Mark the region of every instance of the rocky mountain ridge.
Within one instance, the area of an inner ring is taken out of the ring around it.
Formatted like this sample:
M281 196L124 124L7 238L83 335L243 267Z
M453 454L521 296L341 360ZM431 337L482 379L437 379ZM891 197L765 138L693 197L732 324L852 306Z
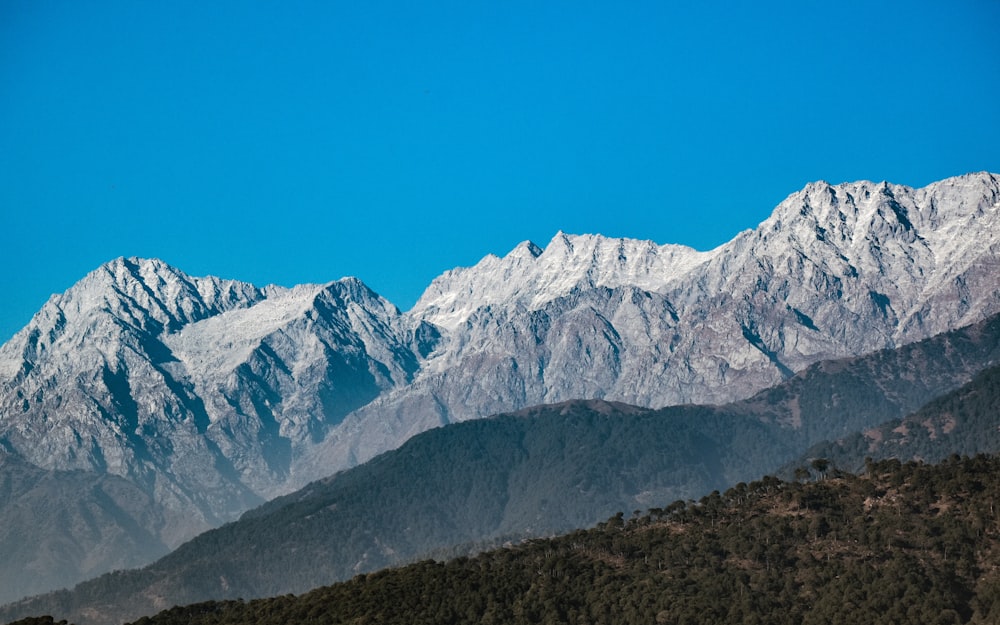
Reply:
M573 237L560 233L544 249L526 242L501 259L490 255L474 267L450 271L434 281L409 314L440 327L443 339L407 387L390 391L347 417L342 435L323 443L321 458L348 467L427 428L529 405L593 397L653 407L683 403L723 403L749 396L818 361L852 356L904 344L977 321L1000 309L1000 188L993 174L973 174L915 189L884 183L812 184L789 197L758 227L709 252L592 235Z
M187 511L184 527L164 528L165 542L174 543L231 518L233 514L274 495L291 476L293 447L322 439L331 423L395 384L404 383L417 367L419 354L409 350L398 310L355 279L289 289L191 277L156 260L118 259L94 271L64 294L52 297L30 324L1 349L0 444L44 469L93 471L122 476L148 489L163 506Z

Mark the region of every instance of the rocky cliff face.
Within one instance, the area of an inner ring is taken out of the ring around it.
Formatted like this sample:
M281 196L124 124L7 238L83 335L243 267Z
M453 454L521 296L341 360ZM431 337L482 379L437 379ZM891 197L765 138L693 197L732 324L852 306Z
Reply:
M884 183L812 184L785 199L764 223L710 252L637 240L558 234L544 249L526 241L504 257L488 256L474 267L453 269L435 280L411 312L403 313L354 279L288 289L189 276L156 260L118 259L94 271L65 293L52 298L27 327L0 349L0 446L44 470L83 470L123 477L146 492L166 511L157 539L169 546L232 517L253 504L365 460L430 427L543 403L577 399L604 399L651 407L690 402L719 403L747 397L818 361L902 345L1000 313L1000 182L986 173L952 178L918 190Z
M180 525L162 528L164 541L172 545L284 490L295 478L292 460L299 448L322 440L343 416L396 385L407 383L418 366L419 354L408 346L417 339L403 327L399 311L354 279L322 285L260 289L243 283L190 277L155 260L119 259L98 269L62 295L53 297L31 323L0 350L0 444L44 469L78 469L122 476L150 491L161 505L183 514L170 516Z

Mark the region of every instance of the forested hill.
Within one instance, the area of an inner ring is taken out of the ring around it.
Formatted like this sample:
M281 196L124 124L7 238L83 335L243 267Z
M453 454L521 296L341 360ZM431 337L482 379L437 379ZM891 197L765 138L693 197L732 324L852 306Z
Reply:
M1000 408L1000 366L995 366L980 373L968 384L930 402L917 411L903 418L892 419L876 427L852 434L833 442L826 442L815 445L799 459L789 464L781 474L790 476L796 467L808 464L812 458L823 458L842 470L855 471L863 468L866 458L880 459L919 460L935 463L955 453L970 455L981 453L1000 453L1000 420L997 415Z
M176 608L139 620L136 625L186 625L330 623L417 624L655 623L720 624L730 623L892 625L1000 622L1000 461L995 456L953 457L936 466L890 461L869 464L866 475L836 474L814 475L808 483L786 482L770 477L725 491L630 518L617 516L593 529L442 563L429 561L367 575L297 597L289 595L265 600L214 602Z
M793 458L794 450L781 446L774 426L701 407L679 407L666 413L601 402L573 402L547 407L545 416L507 415L457 424L418 435L396 450L263 506L238 521L200 535L147 568L110 573L78 585L71 591L62 591L0 607L0 622L28 615L58 612L82 623L108 625L150 614L169 606L213 599L262 597L310 589L437 553L466 553L489 546L591 526L620 510L643 510L681 498L694 497L764 473L765 458Z

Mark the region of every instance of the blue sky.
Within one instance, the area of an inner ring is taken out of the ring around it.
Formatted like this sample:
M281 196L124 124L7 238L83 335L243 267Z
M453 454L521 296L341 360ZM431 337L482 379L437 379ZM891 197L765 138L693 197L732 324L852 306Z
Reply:
M356 276L406 310L432 278L450 267L473 264L486 253L503 254L526 238L544 246L557 231L625 236L709 249L763 220L777 203L809 181L886 180L916 186L971 171L1000 171L1000 7L996 0L941 2L566 2L193 2L0 0L0 341L9 339L54 292L61 292L98 265L118 256L159 257L189 273L288 285Z

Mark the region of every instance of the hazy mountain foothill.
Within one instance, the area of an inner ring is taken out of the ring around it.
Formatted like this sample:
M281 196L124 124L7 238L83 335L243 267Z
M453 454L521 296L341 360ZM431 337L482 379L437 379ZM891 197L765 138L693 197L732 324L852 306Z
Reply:
M0 586L6 599L37 592L38 579L49 579L52 584L70 586L76 583L81 575L94 576L108 570L137 567L165 554L170 550L157 539L157 531L167 524L163 510L154 504L151 495L124 478L113 475L81 471L58 471L41 469L8 452L0 451L0 548L4 564L0 568Z
M869 457L938 460L956 453L997 452L994 367L1000 360L1000 178L984 172L952 178L918 189L884 183L811 184L791 195L758 227L709 252L637 240L557 234L545 248L526 241L502 258L490 255L473 267L451 269L434 280L411 311L403 312L354 278L289 288L190 276L156 259L112 260L48 302L0 351L0 603L62 587L108 571L155 563L0 608L0 620L49 613L85 624L122 622L182 603L294 593L423 557L453 555L587 527L613 515L701 497L779 471L785 476L821 457L837 470L863 470Z
M713 492L695 501L679 501L635 515L618 514L588 530L577 530L561 537L527 542L445 562L427 560L366 575L306 593L251 601L211 601L173 608L134 621L136 625L191 625L321 623L435 624L648 623L816 625L830 623L860 625L957 624L990 625L1000 619L1000 528L996 503L1000 498L1000 460L996 456L952 457L937 466L893 461L870 462L862 475L832 472L789 482L770 476ZM34 617L16 625L52 625L52 617Z

